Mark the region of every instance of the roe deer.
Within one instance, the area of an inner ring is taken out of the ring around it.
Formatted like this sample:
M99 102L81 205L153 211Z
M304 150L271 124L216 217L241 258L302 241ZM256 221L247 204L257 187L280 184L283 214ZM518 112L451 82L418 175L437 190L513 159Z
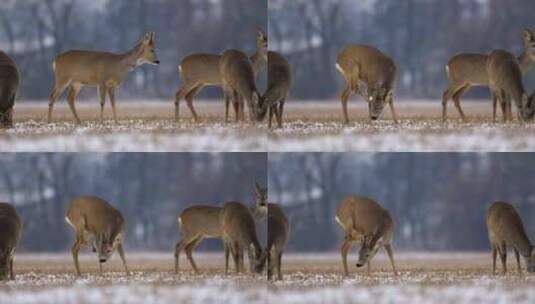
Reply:
M19 84L19 74L18 69L14 61L3 52L0 50L0 127L5 128L11 128L13 125L13 108L14 106Z
M391 243L394 231L394 224L389 212L373 200L365 197L357 197L353 196L345 199L337 206L336 213L336 221L342 228L345 234L345 238L341 248L341 253L345 276L348 276L347 255L351 247L351 243L355 241L362 244L359 253L359 258L356 266L361 267L367 264L367 272L370 273L370 262L377 252L380 246L383 245L389 257L395 275L397 275Z
M386 103L388 103L394 120L397 124L397 118L393 103L393 91L395 83L397 70L396 65L392 59L376 48L364 45L349 45L341 51L337 57L336 67L345 79L346 86L341 95L341 99L344 118L344 122L348 125L349 121L347 107L348 100L352 93L358 93L365 97L369 107L369 115L372 120L377 120L381 114ZM367 88L367 92L363 93L360 89L360 82L366 83Z
M179 65L179 74L183 83L181 87L175 94L175 120L179 122L179 105L181 100L185 99L195 121L198 121L198 116L193 106L193 98L206 86L221 86L222 82L219 67L219 62L222 55L212 54L197 53L185 57ZM267 36L262 30L257 30L257 48L255 53L250 58L256 76L265 66L267 59Z
M75 240L72 249L72 253L77 276L81 276L78 258L79 251L82 246L92 247L92 250L98 254L100 272L102 275L102 263L105 263L112 255L114 250L118 251L127 275L129 275L123 247L123 241L126 230L123 217L120 212L103 199L91 196L82 196L74 199L71 203L66 213L66 220L68 224L72 226L75 231Z
M493 269L493 274L496 274L496 258L499 253L503 269L504 276L507 271L506 265L507 255L507 247L512 247L516 258L519 274L521 274L520 254L524 257L528 272L535 272L535 255L534 248L526 234L521 218L513 206L505 202L495 202L488 210L486 216L486 221L489 239L492 251Z
M249 112L250 118L253 122L262 120L259 105L260 98L256 86L254 73L250 59L242 52L238 50L228 50L221 56L219 67L225 99L225 122L228 122L228 115L230 102L232 101L235 107L236 117L236 121L240 121L240 115L243 120L243 99L245 99L249 108Z
M277 204L269 203L268 206L268 238L266 251L268 267L267 269L268 275L268 280L271 280L274 272L277 271L277 279L282 280L281 266L282 256L288 238L290 226L289 225L288 220L283 211Z
M524 120L533 119L534 111L533 104L525 92L522 80L522 76L518 60L511 54L502 50L494 50L489 56L487 62L487 72L489 80L489 86L492 94L493 106L493 118L495 121L496 113L496 103L500 103L503 114L504 121L512 120L511 103L510 98L514 100L519 113L519 119Z
M180 241L175 245L175 273L179 273L179 259L180 251L184 250L191 265L195 272L199 273L198 269L194 261L192 254L193 250L198 246L203 239L208 238L222 238L222 233L219 220L219 215L222 208L214 206L199 205L187 208L177 217L179 228L182 236ZM256 217L260 217L267 212L267 191L255 182L255 207L251 211Z
M194 261L192 254L193 250L198 246L203 239L208 238L221 238L222 234L219 221L219 215L222 208L213 206L198 205L186 209L181 213L177 219L179 228L181 232L181 240L175 245L175 273L179 273L179 259L180 251L184 250L191 265L195 272L196 273L200 273Z
M257 237L255 222L253 216L248 208L240 202L227 202L223 207L220 214L220 224L224 243L225 259L225 274L228 274L229 258L231 252L237 273L242 272L244 268L243 251L247 249L249 261L249 268L250 272L262 273L264 266L264 254Z
M467 120L460 104L460 99L472 86L489 86L489 77L487 71L487 61L489 56L485 54L480 54L462 53L451 58L446 66L446 72L448 80L448 88L444 91L442 101L442 118L445 122L447 114L447 102L452 98L455 106L463 122ZM535 64L535 35L531 30L527 29L523 31L523 40L524 50L522 54L518 57L522 74L527 73ZM493 118L495 121L495 109Z
M148 32L140 42L131 50L122 54L95 51L77 50L68 51L57 56L53 63L53 67L55 75L55 86L50 96L49 105L48 122L51 122L54 103L67 87L70 87L67 99L71 111L77 123L81 123L75 108L75 101L82 86L96 86L99 92L100 104L100 118L103 122L106 94L109 97L113 114L113 119L117 121L115 102L115 93L116 87L120 85L128 73L140 65L146 64L159 65L160 61L157 59L155 51L155 32Z
M278 128L282 128L282 119L285 102L292 84L291 67L287 60L280 54L276 52L270 51L268 53L268 87L261 99L262 102L261 109L263 117L268 111L268 127L271 128L273 115L276 116Z
M15 276L13 268L13 263L15 251L21 236L22 224L15 209L10 204L4 203L0 203L0 281L5 280L14 280Z

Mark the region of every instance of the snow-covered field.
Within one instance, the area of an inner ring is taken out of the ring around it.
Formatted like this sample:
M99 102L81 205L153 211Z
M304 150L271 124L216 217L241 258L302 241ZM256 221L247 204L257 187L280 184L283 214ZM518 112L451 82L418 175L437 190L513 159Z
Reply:
M515 270L513 259L509 259L511 273L506 276L492 276L489 271L490 258L488 253L397 253L396 258L400 276L393 276L385 255L380 255L373 261L371 277L354 268L354 255L349 260L352 273L347 279L342 276L339 254L288 254L283 258L284 268L284 280L271 283L267 282L264 276L245 274L224 276L222 269L222 253L196 254L196 259L203 272L199 275L192 274L184 258L180 266L185 269L178 275L172 274L172 254L136 253L127 256L133 271L130 277L125 276L116 257L103 276L97 274L93 256L85 256L82 261L83 278L77 279L73 276L70 255L17 255L15 268L18 274L16 282L0 283L0 303L52 303L56 304L69 303L227 303L334 303L449 303L533 303L535 299L535 276L528 275L518 276Z
M45 122L47 108L46 103L39 102L19 103L16 107L15 128L0 132L0 151L192 151L196 152L211 151L271 151L275 152L294 151L529 151L535 150L535 123L492 123L490 103L464 101L464 109L470 119L467 123L460 123L454 109L450 106L448 123L444 124L440 121L441 106L439 101L399 101L397 106L400 123L394 125L386 108L383 119L372 123L367 118L367 111L363 102L350 102L351 123L347 126L341 123L341 107L337 100L307 102L287 102L284 128L268 130L265 123L256 125L249 123L223 123L223 105L216 102L196 101L196 107L203 120L197 124L193 122L186 107L182 107L180 125L173 121L173 103L160 101L123 103L119 105L119 123L107 120L102 124L98 119L98 103L89 101L79 103L78 108L83 121L81 126L74 124L67 106L62 102L57 105L54 112L55 122L51 124Z

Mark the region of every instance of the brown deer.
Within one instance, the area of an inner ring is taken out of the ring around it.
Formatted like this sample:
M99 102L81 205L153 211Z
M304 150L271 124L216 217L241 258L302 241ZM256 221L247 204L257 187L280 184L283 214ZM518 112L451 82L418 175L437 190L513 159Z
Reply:
M507 271L506 263L507 257L507 251L508 247L512 247L516 258L519 274L522 274L520 259L520 254L524 257L528 272L532 273L535 272L535 255L534 248L527 235L524 228L523 223L521 218L515 209L511 204L504 202L494 202L487 212L486 218L489 240L492 248L493 274L496 275L496 258L499 253L503 269L504 276Z
M186 208L177 218L179 228L181 232L181 240L175 245L175 273L179 274L179 264L180 252L184 250L191 265L195 272L199 273L198 269L192 255L193 250L201 243L203 239L210 238L222 238L222 232L219 220L219 215L222 209L221 207L202 205L198 205L192 207ZM257 182L255 185L255 207L250 210L256 217L260 217L267 212L267 196L266 189L261 187Z
M179 106L182 99L186 100L189 109L195 121L198 121L198 116L193 106L193 98L206 86L221 86L222 82L219 67L221 55L215 54L196 53L185 57L179 65L179 74L183 83L181 87L175 94L175 120L179 122ZM255 53L250 58L255 76L265 67L267 59L267 36L262 30L257 30L257 48Z
M268 87L261 99L262 103L261 107L262 115L265 115L268 111L268 127L271 128L273 115L276 117L278 128L282 128L282 121L284 106L287 97L292 84L292 78L291 67L287 60L280 54L276 52L270 51L268 53Z
M155 32L148 32L140 42L131 50L122 54L96 51L76 50L68 51L57 56L53 63L53 67L55 75L55 85L49 100L49 105L48 122L51 122L54 103L67 87L70 87L67 99L71 111L77 123L81 123L75 108L75 101L78 94L83 86L96 86L98 90L100 99L100 118L102 122L104 118L104 107L107 94L111 104L113 115L113 119L117 121L115 102L115 91L129 72L141 65L146 64L159 65L160 61L157 59L155 51Z
M231 252L237 273L244 271L243 251L247 249L250 267L249 270L253 273L262 273L265 263L264 254L257 237L255 222L252 214L246 206L238 202L227 202L223 207L220 214L220 224L224 243L225 259L225 274L228 274L229 262L229 255Z
M391 243L394 231L394 224L389 212L373 200L365 197L360 197L352 196L345 199L337 206L336 213L336 221L342 228L345 234L345 238L341 248L341 253L345 276L349 275L347 264L347 255L351 247L351 242L357 242L361 243L361 248L359 252L359 258L356 266L361 267L367 264L367 271L370 275L370 263L372 259L378 251L381 245L385 248L390 260L395 275L397 275Z
M268 267L267 270L268 280L271 280L275 271L277 272L277 279L282 280L283 279L281 271L282 257L286 243L288 239L290 229L288 220L283 211L277 204L270 203L268 206L268 241L266 250Z
M489 56L487 60L487 71L489 82L489 86L492 93L493 107L493 121L496 117L496 106L499 101L503 114L503 121L512 120L511 102L511 98L514 100L519 113L520 120L528 120L533 119L534 113L534 108L524 89L521 71L517 58L505 51L501 50L494 50Z
M448 87L443 94L442 103L442 119L446 122L447 112L447 102L452 98L458 112L461 117L462 121L466 121L466 117L460 105L460 99L471 87L478 86L489 86L489 76L487 72L487 67L488 55L482 54L463 53L455 56L450 59L446 67L446 71L448 80ZM527 73L535 64L535 35L531 30L527 29L523 33L523 39L524 51L518 58L520 64L520 68L523 74ZM493 117L494 121L496 116L494 113Z
M256 87L254 72L250 59L242 52L238 50L226 50L223 54L220 60L219 68L222 81L222 86L225 97L225 122L228 122L229 105L232 101L235 107L236 117L236 122L243 118L243 99L245 99L248 105L250 118L253 122L262 120L262 117L259 103L260 101L260 96Z
M11 128L13 125L13 109L19 86L19 74L18 69L14 61L9 56L0 50L0 127L5 128Z
M74 199L71 203L66 213L66 222L75 230L75 240L72 249L72 253L77 276L81 276L78 258L79 252L82 246L92 247L93 251L98 254L100 272L102 275L102 264L112 257L114 250L117 250L122 261L126 274L129 275L124 253L123 244L126 229L123 217L119 210L116 209L103 199L91 196L82 196Z
M349 121L347 107L348 100L352 93L357 93L364 97L368 103L369 115L372 120L377 120L381 114L386 103L388 103L394 120L397 124L397 118L393 103L393 92L395 84L397 67L393 60L376 48L370 46L354 44L356 45L349 45L340 52L337 58L336 67L344 78L346 85L341 95L341 100L344 118L344 122L348 125ZM367 92L362 91L360 87L360 82L365 83L367 87Z
M4 203L0 203L0 281L7 280L15 280L15 274L13 269L13 265L15 250L21 238L22 224L15 209L10 204Z

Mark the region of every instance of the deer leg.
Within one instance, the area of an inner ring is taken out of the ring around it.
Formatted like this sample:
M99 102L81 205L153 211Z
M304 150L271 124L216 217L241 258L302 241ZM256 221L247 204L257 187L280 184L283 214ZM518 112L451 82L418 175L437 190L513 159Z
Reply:
M15 280L15 276L13 268L13 258L14 260L13 256L10 257L9 266L10 280Z
M442 101L442 121L445 122L446 122L447 112L447 104L449 100L452 96L451 91L451 87L447 87L449 88L445 90L447 91L444 91Z
M347 263L347 255L351 247L351 241L350 239L346 237L341 247L341 252L342 260L344 271L344 276L348 276L349 275Z
M235 121L236 123L240 121L240 107L239 103L236 99L236 94L233 93L231 98L233 106L235 117Z
M195 272L196 273L198 274L199 272L194 260L192 254L193 251L202 240L202 239L203 238L199 237L195 239L191 242L192 243L187 244L185 248L186 254L191 265Z
M500 94L501 96L498 97L498 101L499 101L502 113L503 118L503 122L506 123L508 119L507 107L506 102L504 96Z
M522 274L520 259L520 256L519 251L515 248L513 248L513 249L515 256L516 259L518 272L521 277Z
M496 275L496 265L497 251L498 253L497 247L493 245L492 248L492 271L493 275Z
M194 108L193 104L193 100L194 98L202 88L202 86L198 86L194 88L193 88L186 96L185 98L187 102L188 107L193 117L195 122L198 122L198 116Z
M108 90L108 94L110 101L110 102L112 109L113 118L115 123L117 123L117 119L115 101L115 88L113 87L109 87Z
M496 112L497 108L498 98L495 92L491 92L491 94L493 110L492 119L493 117L493 123L496 123Z
M272 121L274 113L275 109L274 111L274 106L270 106L268 110L269 111L268 116L268 128L271 129L272 125Z
M229 261L229 253L230 255L229 245L224 240L224 244L225 262L225 275L228 275Z
M282 280L283 279L281 271L282 254L282 252L279 252L277 259L278 259L277 272L278 270L278 280Z
M51 123L52 119L52 115L54 104L60 96L70 84L70 81L57 81L56 84L49 97L48 121L48 123Z
M388 255L395 275L398 275L397 270L395 264L392 247L391 244L385 244L384 247Z
M122 243L120 243L117 248L119 254L121 259L127 276L129 276L130 273L126 262L125 255Z
M80 120L76 111L75 105L75 101L78 94L81 88L81 84L72 84L67 97L68 103L71 111L74 117L77 124L81 124L81 120Z
M179 270L179 259L180 253L184 248L186 244L186 240L187 239L183 238L176 244L175 249L175 255L174 253L175 259L175 273L178 274Z
M100 120L102 124L104 120L104 109L106 97L106 90L105 85L102 84L98 86L99 99L100 105Z
M283 124L282 120L284 108L285 101L283 98L279 103L279 108L277 114L277 116L278 128L282 128Z
M348 85L344 90L341 95L341 99L343 114L344 118L344 122L345 124L349 124L349 121L347 107L348 100L352 92L350 87Z
M393 98L389 97L388 104L389 102L389 105L392 115L394 123L398 124L397 116L393 103Z
M224 97L225 101L225 109L226 107L225 116L225 123L229 123L229 113L228 109L231 103L231 97L229 93L227 92L226 92ZM233 102L233 107L235 107L235 105Z
M234 244L232 244L231 249L231 251L233 259L236 272L239 273L240 271L239 254L239 247Z
M77 236L73 245L71 249L72 254L74 262L76 273L76 274L79 278L81 275L79 264L78 256L81 245L82 244L78 236Z
M188 82L190 83L187 82L182 85L182 87L176 92L175 97L175 121L179 123L179 109L180 101L183 99L193 91L198 85L199 84ZM193 99L194 95L190 97Z
M458 112L461 117L462 122L466 122L466 117L461 107L460 103L460 99L466 92L469 88L469 86L463 86L453 94L453 98L454 104Z
M503 274L505 275L507 271L506 263L507 257L507 249L505 244L502 244L500 248L500 256L503 269Z

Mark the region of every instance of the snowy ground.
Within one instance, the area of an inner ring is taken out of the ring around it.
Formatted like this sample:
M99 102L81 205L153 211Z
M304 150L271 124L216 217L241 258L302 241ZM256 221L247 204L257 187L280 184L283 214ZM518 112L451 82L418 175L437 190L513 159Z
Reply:
M107 120L102 124L98 119L98 103L94 101L79 102L78 109L83 121L81 127L73 124L71 115L65 103L58 103L54 111L54 124L45 123L47 103L30 102L17 104L15 115L15 129L0 132L0 151L222 151L271 151L276 152L295 151L535 151L535 123L492 123L491 118L491 104L484 102L465 101L463 107L470 120L466 123L460 122L453 106L449 106L449 120L445 125L440 121L441 106L439 101L399 101L397 107L400 124L394 124L387 108L383 119L372 123L367 117L367 109L362 101L354 101L350 103L351 122L347 127L341 123L341 108L338 100L306 102L288 101L285 113L285 126L281 129L268 130L265 123L256 125L249 123L223 123L223 104L216 102L196 101L196 108L203 120L197 124L193 122L185 105L181 109L181 122L177 125L173 120L174 103L161 101L122 103L118 105L119 123ZM106 116L111 115L106 107Z
M224 276L222 272L222 253L196 254L196 259L203 272L199 275L193 274L184 258L181 264L184 269L178 276L171 272L172 254L126 254L134 273L128 279L121 271L121 265L116 257L107 267L103 277L95 273L97 269L92 256L86 256L82 263L83 278L77 280L72 274L71 258L67 255L18 255L16 261L17 280L13 282L0 283L0 303L52 303L56 304L69 303L233 303L333 303L498 303L533 303L535 299L535 276L525 275L521 277L514 271L506 276L492 276L489 272L490 258L488 253L448 253L442 254L420 253L397 253L396 258L400 276L393 276L385 255L380 255L373 261L371 277L354 268L354 255L349 260L352 273L347 279L342 276L339 254L289 254L284 257L284 280L269 284L263 276L255 276L248 274ZM510 269L515 269L514 260L510 258Z

